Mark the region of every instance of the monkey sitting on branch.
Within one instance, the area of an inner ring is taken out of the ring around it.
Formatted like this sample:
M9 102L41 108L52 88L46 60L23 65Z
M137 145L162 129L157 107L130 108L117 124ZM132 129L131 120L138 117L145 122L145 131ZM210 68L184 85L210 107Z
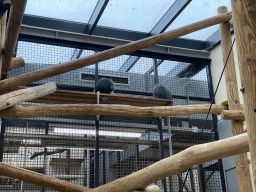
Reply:
M106 78L103 78L99 80L96 84L95 89L95 93L97 93L97 104L98 104L102 103L99 101L99 93L112 94L114 90L115 86L114 82L110 79ZM96 117L97 121L99 121L100 117L98 114ZM103 101L107 99L105 96L104 98L102 98Z
M101 78L103 79L100 79L97 83L95 87L95 93L99 92L101 93L112 94L114 90L115 86L113 81L111 79L105 78Z

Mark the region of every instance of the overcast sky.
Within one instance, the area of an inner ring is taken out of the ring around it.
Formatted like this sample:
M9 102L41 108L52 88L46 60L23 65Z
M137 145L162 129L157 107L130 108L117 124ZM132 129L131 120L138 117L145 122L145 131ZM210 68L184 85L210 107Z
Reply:
M98 25L123 29L146 32L150 32L151 30L164 14L171 6L175 0L110 0L98 24ZM28 0L28 2L25 13L30 14L78 22L87 23L96 5L98 0ZM167 30L167 31L217 15L217 8L220 6L227 6L230 11L231 9L231 4L230 0L193 0L180 15L171 25ZM214 32L218 29L218 26L214 26L185 36L183 37L187 38L201 40L205 40Z

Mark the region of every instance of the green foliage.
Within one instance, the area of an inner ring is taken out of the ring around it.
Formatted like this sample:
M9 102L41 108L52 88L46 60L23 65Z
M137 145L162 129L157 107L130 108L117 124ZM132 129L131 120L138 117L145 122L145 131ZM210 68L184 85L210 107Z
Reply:
M223 105L228 105L228 99L227 101L224 101L220 104Z

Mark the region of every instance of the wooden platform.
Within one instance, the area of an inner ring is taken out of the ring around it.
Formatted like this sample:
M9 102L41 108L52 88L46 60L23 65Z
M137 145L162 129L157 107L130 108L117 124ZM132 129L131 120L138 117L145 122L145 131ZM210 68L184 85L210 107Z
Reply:
M41 103L62 104L75 104L79 103L90 104L97 104L97 95L96 93L88 92L68 91L58 90L56 92L50 95L46 96L31 101L29 102ZM133 96L127 96L111 94L100 94L100 98L101 104L114 104L129 105L146 107L147 106L170 106L174 105L172 100L159 99L143 97Z

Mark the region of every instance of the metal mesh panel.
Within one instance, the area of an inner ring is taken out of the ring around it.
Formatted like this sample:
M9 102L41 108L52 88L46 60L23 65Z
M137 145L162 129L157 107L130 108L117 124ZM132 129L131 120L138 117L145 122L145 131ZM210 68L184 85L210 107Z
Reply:
M171 153L175 154L195 144L213 141L215 137L212 117L208 118L204 130L202 130L206 114L188 115L170 117L170 123L166 117L158 120L154 117L101 116L99 123L99 165L94 161L97 157L95 149L95 134L96 116L85 115L49 117L26 119L6 119L6 128L4 144L4 155L3 162L28 169L87 187L94 188L97 184L102 185L137 171L160 160L161 158L159 140L159 134L163 136L162 154L167 158ZM93 65L33 83L27 86L33 86L50 82L55 82L59 90L89 92L93 92L95 85L95 74L98 67L98 78L111 78L115 83L114 94L120 95L152 98L156 84L164 85L171 91L173 99L173 105L183 105L210 104L210 99L207 75L205 66L181 62L125 55L99 63L97 67ZM192 167L188 175L183 190L182 186L187 172L172 176L164 181L155 182L164 191L222 191L219 161L214 161L205 164ZM24 58L26 63L25 67L11 70L10 77L38 70L53 65L69 61L74 53L75 48L56 46L19 41L17 55ZM23 190L28 191L51 191L41 187L2 176L1 181L1 191ZM83 50L81 58L95 53L90 50ZM51 104L24 102L19 105L44 105ZM98 179L95 170L100 170ZM161 123L162 131L158 131L160 126L157 122ZM118 99L115 104L123 104ZM158 64L157 71L153 68Z

